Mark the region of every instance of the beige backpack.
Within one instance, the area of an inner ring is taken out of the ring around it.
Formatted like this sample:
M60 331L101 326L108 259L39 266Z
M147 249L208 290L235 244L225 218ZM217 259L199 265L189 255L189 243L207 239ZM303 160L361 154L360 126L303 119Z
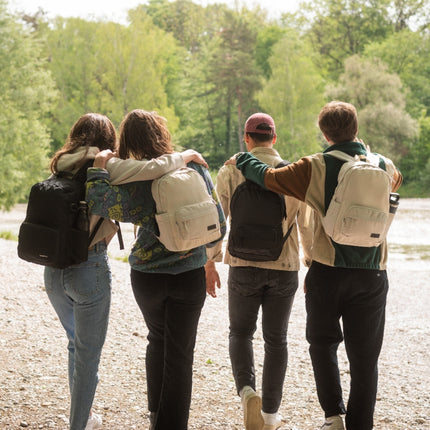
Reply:
M172 251L185 251L211 242L219 239L221 235L219 217L215 201L209 194L205 181L197 171L191 168L184 167L164 175L160 178L153 181L152 186L152 194L156 204L156 212L155 217L160 233L158 238L165 247Z
M353 157L341 151L333 150L327 154L344 161L338 175L338 183L322 223L325 231L335 242L340 244L364 247L372 247L379 246L385 239L398 205L399 194L391 193L392 179L394 172L388 172L379 167L379 156L369 153L365 156L357 156Z

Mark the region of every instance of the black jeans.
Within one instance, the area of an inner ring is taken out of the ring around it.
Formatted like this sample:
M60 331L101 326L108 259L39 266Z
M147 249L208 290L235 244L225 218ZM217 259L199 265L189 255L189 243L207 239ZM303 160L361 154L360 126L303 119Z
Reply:
M153 430L187 430L192 389L193 357L198 323L203 305L206 297L206 284L204 267L175 275L145 273L134 270L131 271L131 281L136 302L141 310L149 332L146 356L147 389L148 393L148 409L153 413Z
M228 283L229 291L229 317L230 321L229 350L233 373L238 393L246 385L250 386L255 389L255 373L253 347L253 336L256 330L256 326L260 305L262 309L262 328L265 350L262 381L262 408L265 413L274 413L278 411L282 397L282 393L288 358L287 343L287 331L289 318L294 298L298 285L298 273L249 267L230 267Z
M386 272L378 270L336 268L313 262L305 279L307 289L306 298L307 322L306 332L314 373L319 401L326 417L346 413L346 429L351 430L369 430L373 428L373 417L376 399L378 372L377 364L382 345L385 321L385 312L388 283ZM343 337L350 366L350 393L346 410L343 402L337 357L337 348ZM342 317L343 333L339 323Z

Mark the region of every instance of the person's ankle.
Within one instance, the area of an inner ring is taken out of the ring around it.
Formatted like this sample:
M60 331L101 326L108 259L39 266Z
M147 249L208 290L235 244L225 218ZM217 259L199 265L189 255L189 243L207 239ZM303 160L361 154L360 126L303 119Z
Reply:
M268 425L273 425L279 423L281 420L282 419L278 412L272 413L267 413L263 411L262 410L262 414L264 421L264 423Z

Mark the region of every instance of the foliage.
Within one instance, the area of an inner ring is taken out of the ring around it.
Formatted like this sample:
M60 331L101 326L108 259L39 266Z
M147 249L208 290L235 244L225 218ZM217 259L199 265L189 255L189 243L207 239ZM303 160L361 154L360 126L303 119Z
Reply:
M2 108L0 112L0 208L8 209L27 195L31 184L45 176L47 163L46 153L49 146L49 133L42 121L50 110L56 94L51 76L45 67L46 61L41 55L41 41L34 37L28 29L17 23L13 16L7 13L3 2L0 2L0 72L0 99Z
M270 25L263 27L258 33L256 41L256 62L259 68L262 70L264 78L269 79L272 73L270 65L270 58L274 55L273 50L274 45L281 40L285 32L285 30L276 25Z
M430 4L429 0L393 0L390 5L392 20L396 32L401 31L406 28L411 28L415 27L420 30L428 29Z
M210 30L210 24L218 21L212 18L208 19L207 10L201 6L196 4L189 0L179 0L172 2L165 0L150 0L147 6L142 6L143 10L151 17L155 25L172 34L179 44L192 53L198 51L202 42L202 34L209 32L213 35L216 30ZM130 16L134 15L135 11L130 11Z
M41 12L20 17L7 14L5 0L0 0L0 98L3 103L0 118L1 132L0 207L8 207L25 196L28 186L42 175L47 164L47 156L62 146L70 128L79 116L88 111L96 111L108 115L117 127L127 111L136 108L155 110L166 117L177 147L191 147L201 151L214 170L236 151L243 150L243 126L248 115L263 110L271 114L276 121L278 138L276 147L285 158L293 159L320 150L320 134L316 126L317 115L323 104L331 98L340 98L357 105L360 124L360 135L374 150L388 155L401 165L406 189L416 192L428 185L430 148L429 118L430 106L430 0L305 0L296 14L287 13L277 20L269 19L266 11L260 6L231 8L224 4L201 5L191 0L150 0L128 11L128 23L60 17L49 19Z
M312 62L310 47L293 31L288 31L283 39L274 46L270 64L272 75L265 85L258 98L262 107L274 117L277 130L277 142L276 147L283 157L293 161L307 154L315 152L321 149L318 140L318 129L315 124L318 114L325 101L323 80L320 72Z
M141 10L137 9L133 15L130 25L126 26L111 22L90 22L77 18L57 19L49 36L50 67L61 93L61 97L53 119L54 150L62 146L69 129L79 116L90 111L106 114L118 126L127 111L137 108L155 110L168 118L171 131L176 129L178 122L173 110L168 103L166 70L173 69L177 51L173 38L154 26L151 19ZM162 43L163 49L158 48Z
M221 29L218 41L209 58L206 78L212 87L213 98L211 108L212 112L218 112L218 121L212 123L218 125L219 129L224 131L220 138L224 140L224 158L228 157L233 152L244 149L242 141L243 133L242 127L251 108L255 92L260 88L261 81L260 74L255 62L255 44L257 32L248 17L239 15L233 12L226 11L224 27Z
M410 188L413 188L415 195L430 195L430 116L422 116L419 121L420 129L420 134L411 144L407 155L401 159L400 168L404 177L404 184Z
M391 31L391 24L388 18L388 10L389 0L316 0L308 3L307 10L312 11L310 27L308 34L313 46L314 50L320 54L318 64L322 70L326 70L332 79L336 79L342 70L345 59L353 55L362 53L369 41L375 42L384 40Z
M386 155L396 161L407 153L407 142L413 139L417 134L418 129L416 123L405 110L405 96L402 90L401 82L398 76L387 72L387 67L379 61L364 60L357 56L352 56L345 63L345 71L339 79L339 85L328 87L328 93L331 98L345 100L355 105L358 111L359 123L359 137L369 144L372 150Z
M415 118L419 118L423 109L426 109L428 115L430 112L430 34L426 32L411 31L408 27L392 35L382 42L369 44L364 51L364 55L368 58L381 59L388 67L388 71L398 75L405 86L410 89L407 94L407 100L408 112Z

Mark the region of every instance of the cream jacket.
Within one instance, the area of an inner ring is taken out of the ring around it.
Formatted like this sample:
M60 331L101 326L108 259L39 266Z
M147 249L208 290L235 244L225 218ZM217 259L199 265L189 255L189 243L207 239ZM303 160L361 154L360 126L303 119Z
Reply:
M289 227L294 224L290 236L286 241L279 259L275 261L260 262L243 260L230 255L227 248L225 250L224 263L234 267L240 266L253 267L276 270L297 271L300 269L298 230L300 232L300 236L304 257L304 261L307 266L311 261L311 256L313 233L313 211L304 203L292 197L286 197L287 218L283 224L284 235L287 232ZM216 180L216 190L220 200L226 219L230 216L230 202L233 194L238 185L242 183L245 179L241 172L234 166L228 165L222 167L218 173ZM275 166L283 160L274 148L258 147L250 151L254 156L269 165ZM208 259L215 262L220 262L223 258L223 254L222 243L218 243L213 247L207 249Z

